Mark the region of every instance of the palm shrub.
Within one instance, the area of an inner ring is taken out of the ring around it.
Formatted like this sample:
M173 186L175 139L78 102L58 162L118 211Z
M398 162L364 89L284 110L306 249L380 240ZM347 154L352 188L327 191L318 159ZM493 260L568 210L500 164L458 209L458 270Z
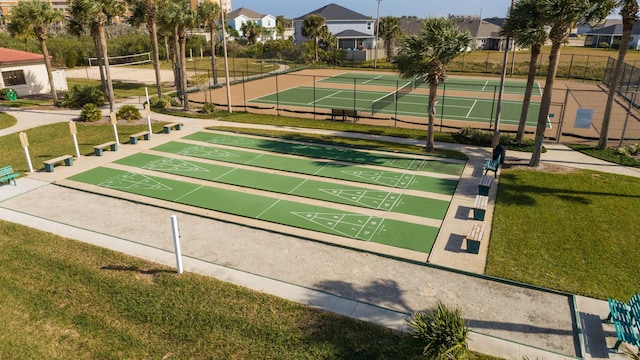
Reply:
M92 103L88 103L84 105L83 104L80 116L80 120L82 121L89 122L97 121L101 119L102 115L102 110Z
M86 104L93 104L98 107L103 105L105 100L104 92L100 88L99 86L91 85L73 85L64 96L62 102L62 106L73 108L82 107Z
M205 102L202 109L202 112L206 114L212 114L216 112L216 108L215 104L209 102Z
M140 112L135 106L131 105L123 105L118 111L116 115L118 119L130 121L133 120L137 120L141 118L141 116Z
M418 312L414 313L412 318L406 320L411 329L410 334L421 348L424 356L429 359L439 360L452 359L468 359L468 354L467 339L469 330L463 318L459 309L450 310L440 301L438 301L435 309L425 312Z

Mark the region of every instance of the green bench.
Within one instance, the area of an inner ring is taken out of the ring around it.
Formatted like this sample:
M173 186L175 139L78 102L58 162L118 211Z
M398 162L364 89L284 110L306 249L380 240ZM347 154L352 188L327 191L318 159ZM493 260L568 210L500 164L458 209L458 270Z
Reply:
M177 122L175 123L166 124L162 127L164 128L163 132L168 135L173 127L176 130L181 130L181 129L183 125L182 123L177 123Z
M118 145L116 141L111 141L98 145L94 146L94 155L97 156L102 156L103 154L103 150L107 147L109 147L111 151L117 151L118 147Z
M494 173L494 177L497 177L497 172L500 166L501 156L499 154L495 160L489 159L485 160L485 166L484 164L485 173L483 174L487 175L488 172L491 171Z
M638 294L633 295L628 304L614 299L608 299L608 303L610 312L605 321L613 323L616 332L617 340L612 349L617 352L622 341L634 346L639 347L640 343L640 295Z
M0 182L5 182L5 180L7 184L10 184L12 180L15 186L16 184L17 186L15 179L20 174L14 173L12 166L5 166L1 168L0 169Z
M130 144L137 144L140 137L141 137L145 140L149 140L150 136L150 135L149 131L143 131L138 133L132 134L130 136Z
M53 172L54 170L54 165L57 163L65 162L63 163L67 166L72 166L73 164L73 156L71 155L64 155L52 159L46 160L44 162L44 168L46 172Z
M473 219L475 220L484 221L485 216L486 212L486 208L488 203L488 196L484 195L477 195L474 204L472 208L473 214Z
M478 186L479 192L480 195L487 196L489 195L490 190L493 179L489 176L484 176L483 175Z

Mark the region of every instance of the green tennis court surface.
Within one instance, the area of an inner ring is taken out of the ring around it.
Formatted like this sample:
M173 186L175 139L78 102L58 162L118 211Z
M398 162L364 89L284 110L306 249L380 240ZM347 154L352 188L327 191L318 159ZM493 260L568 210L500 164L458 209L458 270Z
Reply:
M433 227L363 214L336 210L330 208L277 199L273 197L263 196L196 184L102 167L99 167L71 177L68 179L125 192L202 208L320 232L354 239L373 242L426 253L431 250L439 229Z
M344 73L338 75L323 79L318 82L327 83L351 84L360 85L401 87L407 84L415 84L415 79L404 79L397 75L381 74L350 73Z
M371 190L366 188L332 183L305 178L287 176L231 167L146 154L137 154L116 161L116 163L155 171L250 188L350 205L443 220L450 202L446 201L384 191Z
M281 106L328 109L355 109L363 115L385 114L398 117L406 116L427 118L428 95L414 92L404 93L400 97L389 96L390 92L371 91L359 89L355 91L351 90L308 87L300 86L251 100L248 102ZM436 117L451 120L486 123L490 123L495 116L495 101L491 99L449 96L439 96ZM523 101L503 100L501 110L501 123L508 125L518 125ZM540 106L539 102L531 102L526 122L526 126L536 126Z
M316 161L312 159L304 159L264 153L258 153L235 149L217 147L211 144L199 145L174 141L153 148L153 150L230 163L241 164L264 168L317 176L396 188L415 190L447 195L453 195L459 179L444 179L394 171L390 171L340 164L329 161Z
M272 152L348 162L352 163L372 165L411 170L425 171L460 176L464 168L464 164L443 161L445 159L424 159L403 157L336 147L306 143L289 142L263 138L252 138L235 135L204 132L198 132L187 136L183 139L207 142L213 144L218 144L258 150L266 150Z

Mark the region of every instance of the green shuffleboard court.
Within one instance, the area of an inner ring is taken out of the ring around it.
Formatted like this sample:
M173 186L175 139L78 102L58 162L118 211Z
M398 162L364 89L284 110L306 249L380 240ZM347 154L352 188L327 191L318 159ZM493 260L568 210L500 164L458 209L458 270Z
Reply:
M231 167L146 154L137 154L115 161L119 164L165 173L174 174L204 180L256 189L361 207L443 220L449 205L448 201L370 189L342 184L336 184L318 180L281 175Z
M452 196L457 186L459 178L441 178L405 173L397 171L373 169L365 167L336 163L329 160L324 161L309 159L295 158L287 156L252 152L244 150L218 147L209 143L198 145L177 141L173 141L154 147L153 150L193 157L264 168L350 181L396 188L421 191Z
M430 252L439 230L435 227L358 213L335 210L331 208L278 199L276 195L272 197L252 194L191 183L187 181L180 181L103 167L99 167L68 178L71 180L138 195L236 215L358 240L378 243L425 253Z
M336 147L306 143L289 142L265 138L249 137L227 134L204 132L198 132L187 136L184 139L251 149L259 150L324 159L328 159L353 163L381 166L400 169L432 172L460 176L464 168L464 164L457 162L448 162L443 159L424 159L403 157Z
M399 117L405 116L427 118L428 95L416 92L404 93L397 97L390 96L390 92L371 91L361 89L353 90L322 88L300 86L250 100L249 103L267 104L282 107L300 107L314 109L353 109L364 115L376 115L383 114ZM495 115L496 101L490 98L482 98L451 96L441 94L438 99L437 119L453 120L488 124L492 122ZM501 110L501 123L507 125L518 125L523 101L503 100ZM540 103L532 101L529 108L526 125L532 127L536 126Z

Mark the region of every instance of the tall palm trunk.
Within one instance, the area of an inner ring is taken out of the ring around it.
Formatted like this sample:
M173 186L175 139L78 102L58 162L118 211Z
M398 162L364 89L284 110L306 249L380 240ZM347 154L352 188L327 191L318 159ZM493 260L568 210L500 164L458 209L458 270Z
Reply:
M632 1L620 11L623 18L623 28L618 57L615 67L614 74L610 84L599 140L597 147L601 150L606 149L607 145L611 116L614 99L617 89L622 77L622 69L629 46L632 29L637 20L638 5L637 1Z
M541 45L537 44L533 44L531 47L531 51L529 68L523 103L519 123L515 141L517 143L521 143L524 137L525 126L531 101L531 98L535 81L535 75L537 66L537 62L541 51Z
M39 36L39 39L43 54L49 83L50 87L51 94L54 106L58 106L58 98L53 77L52 70L51 62L49 56L48 49L46 43L46 38Z
M437 83L433 82L429 85L429 94L428 117L428 135L426 147L426 152L431 152L435 149L434 138L434 127L436 111L437 103Z
M98 61L98 67L100 78L102 88L105 95L108 95L109 91L106 81L104 71L104 64L98 31L96 29L92 31L92 37L96 53L97 63Z
M211 53L212 59L211 57L212 71L214 85L218 85L217 72L216 73L217 66L216 62L215 43L215 30L211 24L210 26L211 48Z
M182 73L181 75L182 68L181 64L182 58L180 54L180 49L178 31L178 27L176 24L173 29L172 42L172 46L173 50L172 54L174 77L174 84L176 88L179 99L183 102L184 96L184 90L182 86Z
M110 72L110 67L108 61L108 55L106 37L105 30L106 16L102 13L97 21L98 26L98 30L103 60L104 58L104 69L105 75L108 91L108 97L110 108L110 112L115 112L115 98L113 92L113 86L111 77Z
M147 24L150 34L152 46L153 56L153 63L155 74L157 89L158 98L163 96L162 89L162 85L160 69L159 48L158 40L157 35L157 27L156 23L155 18L150 18Z
M186 63L186 46L187 34L186 29L181 29L179 33L180 34L179 39L179 56L181 59L180 63L181 69L181 84L183 91L183 109L187 112L190 108L188 97L188 89Z
M549 59L548 71L544 88L538 119L535 137L534 149L529 164L531 166L537 167L539 165L547 122L547 118L550 108L554 82L556 77L559 58L563 39L565 38L566 29L554 27L551 32L550 37L553 41Z

